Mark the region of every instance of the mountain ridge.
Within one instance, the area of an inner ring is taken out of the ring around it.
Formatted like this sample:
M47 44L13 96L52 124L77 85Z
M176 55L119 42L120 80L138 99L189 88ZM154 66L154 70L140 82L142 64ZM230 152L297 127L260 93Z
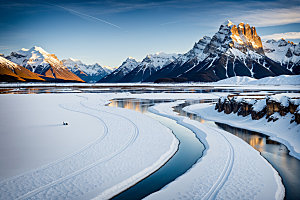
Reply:
M16 81L17 82L22 82L27 81L36 82L40 81L41 82L45 81L44 79L40 77L35 73L34 73L27 69L12 62L1 56L0 57L0 81L12 82Z
M109 69L101 66L101 65L97 63L91 65L83 64L81 60L70 58L66 59L63 59L62 62L69 70L86 82L88 82L93 83L98 81L105 76L111 73L112 70Z
M4 57L7 59L37 74L44 79L48 81L59 82L85 82L74 74L66 67L65 67L61 61L59 61L55 54L50 54L40 47L35 46L30 49L23 48L17 52L13 52L8 56Z

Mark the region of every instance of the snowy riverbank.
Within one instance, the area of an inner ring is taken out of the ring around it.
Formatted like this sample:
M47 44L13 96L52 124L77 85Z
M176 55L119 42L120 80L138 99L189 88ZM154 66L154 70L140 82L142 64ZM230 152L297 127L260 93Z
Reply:
M278 120L274 122L272 121L268 122L268 120L264 117L258 120L252 120L251 115L245 116L239 116L233 113L227 114L215 110L214 105L210 104L196 104L184 108L185 111L196 114L200 116L204 119L216 121L222 123L228 124L232 126L246 129L259 132L269 136L271 140L277 141L285 145L290 150L290 154L300 160L300 136L299 138L300 130L300 126L295 123L290 123L292 116L289 112L286 116L280 116L278 113Z
M270 164L255 150L244 141L227 132L190 119L186 117L182 117L173 112L171 108L183 102L180 101L170 103L164 103L156 105L151 108L152 112L175 119L179 123L193 130L205 145L206 149L205 154L188 172L181 176L161 190L147 197L146 199L219 199L283 199L285 190L280 177Z

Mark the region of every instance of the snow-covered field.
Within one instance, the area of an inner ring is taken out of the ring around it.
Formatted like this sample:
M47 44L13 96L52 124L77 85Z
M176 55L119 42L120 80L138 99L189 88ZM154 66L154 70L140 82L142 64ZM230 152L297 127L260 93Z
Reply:
M156 170L174 154L178 147L178 142L169 129L152 119L139 113L130 110L107 107L103 106L113 95L95 95L91 94L78 96L74 94L41 94L39 95L0 95L2 118L0 122L1 161L0 166L1 177L0 188L0 199L26 199L30 198L47 199L71 199L75 198L84 199L95 197L102 199L109 198L137 182L152 172ZM69 126L62 126L63 121L69 122Z

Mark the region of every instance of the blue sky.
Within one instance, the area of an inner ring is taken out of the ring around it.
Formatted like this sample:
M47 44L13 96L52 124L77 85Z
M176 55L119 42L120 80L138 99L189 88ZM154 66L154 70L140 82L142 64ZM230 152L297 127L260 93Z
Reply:
M211 0L207 1L197 0L131 1L108 0L98 1L93 0L81 1L56 1L50 0L44 1L32 0L17 1L13 0L7 1L0 0L0 53L8 54L13 51L34 46L40 46L50 53L55 53L61 59L70 57L79 59L88 64L98 63L115 67L120 65L129 55L141 61L147 54L159 52L174 53L185 53L201 38L206 35L211 36L217 31L221 23L228 19L236 24L244 22L257 27L258 34L264 38L274 38L286 37L289 41L300 42L300 1L239 1Z

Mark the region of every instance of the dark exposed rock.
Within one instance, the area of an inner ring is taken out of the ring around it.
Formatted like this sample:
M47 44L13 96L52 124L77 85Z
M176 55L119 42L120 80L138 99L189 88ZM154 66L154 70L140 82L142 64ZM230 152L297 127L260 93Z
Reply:
M237 113L239 110L242 104L240 103L242 102L237 101L237 99L236 98L232 98L231 101L232 109L233 113Z
M269 116L269 117L267 121L269 122L272 121L274 122L278 120L279 118L276 116L273 115Z
M294 102L295 101L290 101L289 106L288 108L290 113L293 114L294 114L297 109L299 105Z
M286 107L280 104L279 108L279 112L281 116L285 116L289 111L289 107Z
M279 111L280 103L273 100L269 98L267 98L267 104L266 102L267 106L267 111L266 115L267 113L267 118L276 112L277 112Z
M253 105L252 103L246 101L242 101L241 104L239 111L237 113L238 115L242 115L244 117L250 114L251 114L251 109Z
M300 124L300 112L298 111L299 112L295 112L295 122L298 124Z
M286 58L287 57L289 58L293 56L293 53L292 53L290 48L289 48L286 54Z
M231 102L228 100L227 99L224 103L224 111L226 114L230 114L231 113L233 109L232 108Z
M262 118L266 115L266 108L267 107L263 108L263 110L257 112L252 110L251 113L251 118L254 120L258 120Z
M219 99L217 103L217 106L215 108L219 111L217 112L222 112L224 109L224 102L228 100L226 99L228 98L223 97L219 98Z

